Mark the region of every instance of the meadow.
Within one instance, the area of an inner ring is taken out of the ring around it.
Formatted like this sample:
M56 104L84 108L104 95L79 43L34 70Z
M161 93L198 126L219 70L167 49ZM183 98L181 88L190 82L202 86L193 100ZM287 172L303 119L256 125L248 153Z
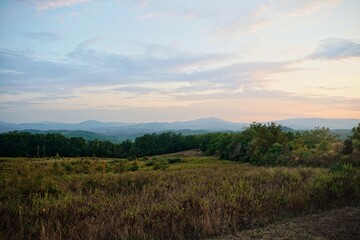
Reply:
M334 165L330 168L300 167L262 167L219 159L214 157L165 155L151 158L145 157L133 160L102 158L0 158L0 238L7 239L192 239L209 238L268 224L278 220L344 206L358 205L360 197L360 169L346 164Z

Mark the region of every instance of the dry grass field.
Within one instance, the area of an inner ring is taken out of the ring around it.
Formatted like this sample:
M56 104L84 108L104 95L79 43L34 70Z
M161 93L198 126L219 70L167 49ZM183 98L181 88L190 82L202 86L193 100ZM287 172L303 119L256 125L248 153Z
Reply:
M83 158L32 159L20 158L0 158L0 236L4 239L191 239L209 238L235 233L247 229L261 226L292 217L344 206L357 205L360 198L360 170L347 164L337 169L315 168L259 167L220 160L211 157L193 156L159 156L154 158L144 158L133 161L117 159Z

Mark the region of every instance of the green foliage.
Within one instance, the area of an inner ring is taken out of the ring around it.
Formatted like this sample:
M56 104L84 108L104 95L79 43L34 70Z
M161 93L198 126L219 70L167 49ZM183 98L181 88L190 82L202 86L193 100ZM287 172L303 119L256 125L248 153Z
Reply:
M155 162L155 160L148 160L147 162L146 160L145 166L153 166Z
M351 164L335 163L329 166L329 170L332 172L352 172L350 173L356 172L357 169L352 165Z
M184 136L181 134L177 134L170 132L166 132L159 134L152 133L154 134L146 134L142 136L135 139L134 148L135 153L136 151L136 156L150 156L163 154L176 152L194 148L197 148L196 136Z
M164 170L168 168L169 166L169 164L167 160L165 159L157 159L156 161L155 159L153 166L153 170Z
M111 158L127 158L129 162L140 158L147 166L151 166L155 163L148 160L148 156L153 156L172 153L192 149L200 149L203 154L209 156L215 156L221 159L249 163L257 165L287 165L328 166L336 162L349 163L360 166L360 125L352 130L352 134L343 144L329 129L321 128L299 132L285 132L281 126L274 123L265 124L253 123L241 132L226 133L219 132L193 136L185 136L171 132L166 132L158 134L146 134L137 138L132 142L128 140L118 144L107 141L86 141L82 138L66 138L60 134L50 133L45 135L22 132L13 132L0 134L0 156L27 157L74 157L78 156L85 157L93 156ZM171 164L178 160L167 160ZM68 166L69 172L72 167Z
M325 165L327 166L333 163L338 161L339 155L343 149L342 144L337 138L329 129L325 128L316 128L313 130L305 131L300 134L295 138L293 142L294 150L291 152L290 159L291 162L300 164L320 166L321 165Z
M352 157L344 158L341 154L344 148L343 144L328 128L316 128L312 130L297 132L287 132L283 131L282 127L273 123L267 124L253 123L243 131L238 133L213 133L199 136L199 147L205 155L214 155L223 159L227 159L235 161L251 163L257 165L286 165L295 166L299 165L316 166L328 166L336 162L349 163L356 165L360 165L360 158ZM353 128L354 135L351 139L346 141L345 145L350 142L351 146L358 140L352 140L357 138L357 128Z
M254 163L255 164L276 164L280 155L285 155L289 150L286 144L294 137L292 132L283 132L281 126L274 124L275 123L267 124L253 123L241 133L234 135L231 142L228 146L227 151L228 155L227 158L237 161Z
M360 124L359 122L358 126L353 128L352 130L352 134L346 139L344 143L345 147L343 152L346 154L352 154L353 152L356 154L360 154Z
M33 134L26 132L15 132L4 133L0 134L0 156L17 157L46 157L50 156L81 157L88 157L92 156L109 158L113 157L120 158L127 158L133 161L136 157L149 156L170 153L196 148L198 145L196 136L184 136L181 134L176 134L171 132L167 132L159 134L149 134L136 138L134 143L129 140L116 144L109 141L101 141L97 140L87 141L84 138L78 137L67 138L58 133L37 134Z
M171 164L180 163L182 161L181 158L177 157L173 158L171 158L167 159L168 163Z
M138 163L135 161L134 160L129 169L131 171L138 171L139 169Z

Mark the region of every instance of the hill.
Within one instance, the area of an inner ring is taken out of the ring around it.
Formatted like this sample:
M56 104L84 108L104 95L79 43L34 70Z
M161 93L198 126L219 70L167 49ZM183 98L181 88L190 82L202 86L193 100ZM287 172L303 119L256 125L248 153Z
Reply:
M67 123L49 122L21 123L17 124L17 123L0 122L0 132L16 130L23 130L30 129L46 131L49 130L80 130L103 133L108 133L127 130L141 130L144 132L157 132L167 130L185 130L183 129L194 130L221 131L225 130L236 131L240 131L251 123L236 123L227 121L217 118L203 118L189 121L163 122L133 123L117 122L103 122L91 120L78 123ZM336 119L314 118L298 118L294 119L289 119L274 121L276 123L295 130L301 130L312 129L316 127L326 127L332 129L350 129L356 126L360 121L360 119Z
M62 134L67 137L82 137L88 140L108 140L114 142L120 142L127 139L131 140L148 133L159 133L169 131L186 135L202 134L212 132L241 131L246 127L250 125L249 123L236 123L227 121L217 118L202 118L190 121L162 122L136 123L114 122L103 122L91 120L78 123L69 123L47 122L47 121L32 123L20 123L20 124L4 122L0 122L0 132L16 131L24 131L34 133L47 133L49 132ZM299 118L297 119L290 119L275 121L275 123L282 125L282 129L286 131L305 130L312 129L319 126L323 126L332 129L334 133L340 136L340 139L345 139L350 132L352 128L356 126L360 121L360 119L332 119L310 118Z
M312 129L316 127L325 127L331 129L331 130L336 129L351 129L356 126L360 121L360 119L337 119L317 118L297 118L293 119L288 119L277 121L275 121L275 123L292 128L298 130L303 130Z

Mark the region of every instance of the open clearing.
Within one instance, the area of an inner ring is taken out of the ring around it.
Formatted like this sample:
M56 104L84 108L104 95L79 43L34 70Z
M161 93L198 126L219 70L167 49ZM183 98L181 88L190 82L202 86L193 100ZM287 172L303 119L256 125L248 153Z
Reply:
M31 159L21 158L0 158L0 238L11 239L203 239L221 236L226 239L358 239L359 208L350 208L296 218L291 217L315 213L325 209L335 209L347 206L358 206L360 179L359 168L352 167L332 170L327 168L291 167L261 167L220 160L213 157L188 157L161 156L153 158L144 158L131 161L122 159L82 158Z

